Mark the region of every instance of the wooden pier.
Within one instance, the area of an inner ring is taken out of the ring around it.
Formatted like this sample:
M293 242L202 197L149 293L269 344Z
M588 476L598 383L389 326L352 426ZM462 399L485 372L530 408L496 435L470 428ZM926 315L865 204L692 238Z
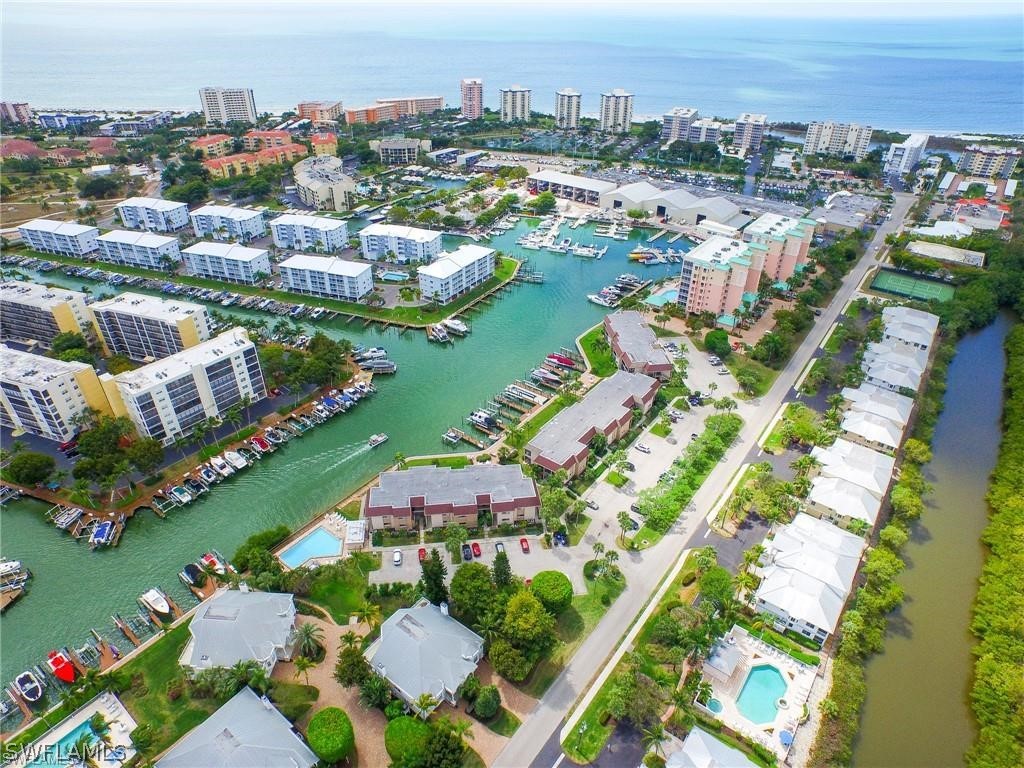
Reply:
M0 593L0 613L4 612L7 608L19 599L24 593L24 588L18 587L13 589L1 592Z
M468 434L464 431L456 427L450 427L448 431L452 434L457 436L461 440L481 450L485 450L488 446L482 441Z
M502 405L515 411L521 414L526 414L532 409L521 402L517 401L507 394L502 393L502 394L495 395L495 401Z
M119 614L113 614L112 619L117 627L132 644L137 647L141 645L141 640L135 632Z

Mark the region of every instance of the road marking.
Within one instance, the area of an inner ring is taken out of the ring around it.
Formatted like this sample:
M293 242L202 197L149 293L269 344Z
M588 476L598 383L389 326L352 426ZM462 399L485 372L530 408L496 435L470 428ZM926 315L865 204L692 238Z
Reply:
M565 757L564 753L562 753L552 766L552 768L556 768L561 764Z
M712 529L708 528L705 533L703 537L705 540L710 534Z

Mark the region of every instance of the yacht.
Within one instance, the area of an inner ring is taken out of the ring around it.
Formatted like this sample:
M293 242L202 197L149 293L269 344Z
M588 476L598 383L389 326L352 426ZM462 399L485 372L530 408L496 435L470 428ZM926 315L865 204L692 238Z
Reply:
M588 301L597 305L608 308L614 308L616 303L598 294L588 294L587 297Z
M499 426L494 416L487 412L482 410L476 410L470 413L469 419L472 423L487 430L498 430Z
M368 441L368 446L371 448L377 447L385 442L389 439L388 435L383 433L379 433L371 436Z
M430 327L428 332L430 340L440 343L450 343L451 338L443 326L439 325L435 325Z
M243 469L249 466L249 462L239 453L235 451L226 451L223 455L228 464L233 468L237 470Z
M385 359L387 356L387 352L385 348L381 347L372 347L362 352L355 357L359 362Z
M467 335L470 331L469 327L465 322L453 317L442 320L442 324L451 332L461 336Z
M172 618L172 612L168 601L165 595L157 588L152 588L143 593L139 598L140 603L157 615L158 618Z
M210 459L210 465L214 471L218 473L221 477L226 478L234 474L234 469L220 456L215 456Z
M531 376L536 380L542 382L555 386L561 385L561 378L554 372L544 368L536 368L531 372Z
M20 561L4 559L0 559L0 579L15 575L22 570L22 565Z

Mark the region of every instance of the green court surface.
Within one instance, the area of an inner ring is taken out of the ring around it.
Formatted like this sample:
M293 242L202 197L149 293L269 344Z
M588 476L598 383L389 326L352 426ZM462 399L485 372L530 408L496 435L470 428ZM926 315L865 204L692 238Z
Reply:
M941 302L950 300L954 296L955 290L953 286L933 280L915 277L887 270L880 270L870 285L873 290L890 293L901 296L925 301L936 300Z

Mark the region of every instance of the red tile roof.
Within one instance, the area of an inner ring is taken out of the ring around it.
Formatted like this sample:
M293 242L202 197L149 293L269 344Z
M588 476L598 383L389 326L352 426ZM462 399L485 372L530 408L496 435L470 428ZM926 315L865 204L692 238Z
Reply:
M198 138L192 142L192 146L197 146L202 147L220 143L224 141L230 141L232 137L226 134L216 134L212 135L204 136Z
M322 132L311 135L310 140L312 144L332 144L337 142L337 138L336 134L329 132Z
M0 143L0 156L5 157L14 157L18 156L33 157L44 157L47 153L35 143L24 139L10 139Z

